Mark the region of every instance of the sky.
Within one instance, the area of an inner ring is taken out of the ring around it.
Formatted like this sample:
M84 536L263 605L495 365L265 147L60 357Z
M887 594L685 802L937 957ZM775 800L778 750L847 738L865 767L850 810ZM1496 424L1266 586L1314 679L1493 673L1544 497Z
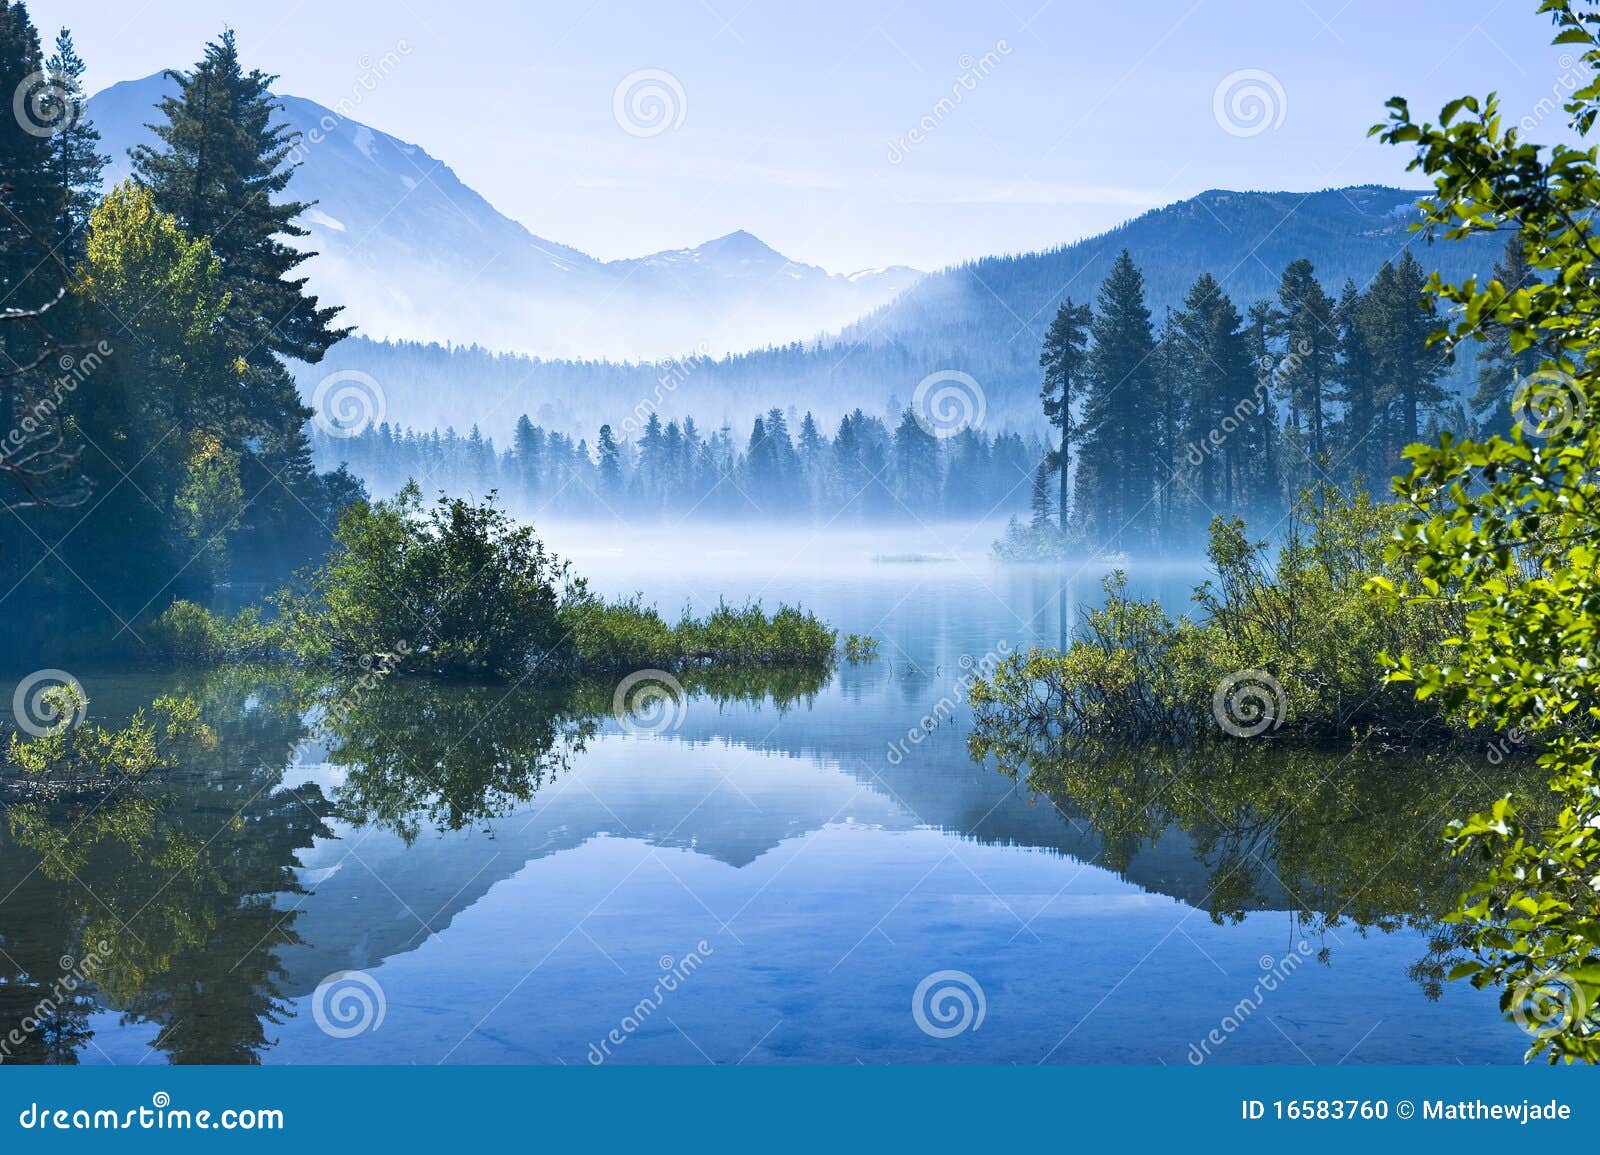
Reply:
M912 2L908 0L672 0L555 4L492 0L249 0L37 0L28 6L46 41L65 23L88 64L89 90L193 62L205 40L232 26L247 65L280 75L276 90L316 100L432 152L499 209L539 234L608 260L690 245L745 228L791 258L843 273L901 263L927 270L981 255L1056 247L1209 188L1306 190L1366 183L1418 186L1401 153L1365 137L1393 94L1430 113L1455 95L1500 91L1508 115L1554 137L1572 67L1531 0L1221 0Z

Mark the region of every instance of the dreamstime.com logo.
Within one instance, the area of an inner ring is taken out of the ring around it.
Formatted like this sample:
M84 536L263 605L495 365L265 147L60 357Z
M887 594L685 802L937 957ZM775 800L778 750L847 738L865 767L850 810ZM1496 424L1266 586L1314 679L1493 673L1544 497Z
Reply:
M311 402L314 411L313 424L327 435L337 438L354 437L381 423L387 414L386 396L380 384L370 374L357 370L340 370L327 375L316 385Z
M1242 69L1229 74L1220 81L1213 93L1213 115L1218 125L1229 135L1246 138L1256 136L1283 125L1287 109L1286 93L1280 81L1272 73L1258 69Z
M25 133L36 137L47 138L72 128L83 114L82 101L67 98L67 93L42 70L29 75L19 82L13 93L13 113L17 123Z
M613 93L613 114L617 124L629 135L640 138L653 138L681 127L687 112L687 98L683 86L676 76L665 70L652 68L633 71L619 82Z
M708 359L710 354L710 344L703 340L696 345L693 357L682 356L674 357L660 366L657 383L650 397L641 398L632 411L621 423L621 428L625 435L632 436L645 426L651 416L658 413L667 396L674 392L688 380L695 365Z
M938 699L927 713L908 729L904 737L888 746L885 759L890 766L898 766L909 754L912 747L920 746L933 732L953 718L961 705L969 700L971 689L977 680L992 678L1001 662L1013 652L1009 642L1002 639L989 651L976 660L969 654L962 654L958 663L963 672L952 684L949 691Z
M919 382L914 392L911 404L912 419L928 434L939 439L949 438L967 428L977 429L982 426L986 412L986 395L979 383L969 374L956 370L942 370L928 375Z
M1588 82L1589 73L1586 66L1581 66L1571 54L1563 53L1557 60L1561 73L1551 87L1549 96L1540 98L1534 105L1531 112L1520 119L1519 125L1524 133L1531 133L1548 119L1563 114L1565 105L1573 92Z
M17 727L32 737L42 737L80 724L87 715L87 697L77 679L67 671L56 669L45 669L33 672L19 682L13 694L12 711Z
M1191 1043L1187 1055L1190 1065L1200 1066L1260 1009L1269 995L1275 992L1312 956L1314 949L1309 941L1301 938L1291 951L1276 959L1269 955L1263 955L1258 962L1260 973L1252 987L1198 1043Z
M150 1105L119 1111L111 1109L57 1108L32 1102L18 1114L18 1125L24 1129L69 1131L92 1130L164 1130L285 1130L284 1111L276 1108L226 1108L221 1110L173 1108L170 1094L158 1090L151 1098Z
M1287 700L1282 686L1271 674L1260 670L1243 670L1227 675L1215 687L1212 704L1213 717L1223 731L1233 737L1251 738L1281 726L1287 714Z
M312 996L312 1016L318 1027L330 1037L343 1039L378 1030L386 1014L386 998L380 983L367 972L356 970L341 970L328 975L317 987Z
M367 94L374 92L399 66L403 59L410 56L413 50L407 40L400 39L390 51L375 59L365 54L357 60L361 71L350 92L333 104L331 111L324 113L316 124L295 140L286 160L291 166L302 163L312 149L321 144L344 120L352 118L361 109Z
M951 969L933 972L922 979L915 989L911 1001L912 1017L919 1029L928 1036L939 1039L948 1039L980 1028L986 1015L986 999L983 989L977 980L967 972Z
M52 381L48 392L23 399L23 408L15 423L0 440L0 463L16 454L33 449L41 438L51 435L59 426L58 415L67 397L75 393L115 350L110 342L101 339L94 348L78 356L65 352L56 360L61 373Z
M687 696L683 686L671 673L656 669L644 669L624 677L613 692L612 712L624 731L632 735L659 734L676 730L681 726L687 705Z
M942 126L972 92L999 67L1000 60L1009 55L1012 50L1008 42L1003 39L996 42L993 48L977 57L964 53L957 62L958 74L950 89L949 95L941 97L923 117L900 137L889 143L887 156L890 165L900 165L909 154Z

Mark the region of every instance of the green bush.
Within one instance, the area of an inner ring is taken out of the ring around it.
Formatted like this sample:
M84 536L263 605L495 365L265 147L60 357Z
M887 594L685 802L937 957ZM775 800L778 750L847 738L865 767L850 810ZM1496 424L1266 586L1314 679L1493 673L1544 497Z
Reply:
M845 638L844 645L846 658L851 662L863 662L873 660L878 656L879 642L875 637L852 633Z
M1009 520L1003 537L993 543L992 550L996 560L1009 563L1053 562L1088 552L1080 535L1063 531L1056 523L1048 520L1024 523L1013 515Z
M290 644L281 622L264 620L259 606L246 606L232 617L214 614L193 602L180 599L173 602L148 628L145 638L151 650L160 656L194 662L259 659L284 656Z
M298 653L353 666L385 657L394 668L457 677L513 678L522 675L540 658L563 656L566 649L557 585L566 571L527 526L517 526L490 501L480 504L441 496L432 509L424 509L419 488L412 482L394 500L352 506L341 515L330 560L309 576L305 593L282 600Z
M777 612L768 616L758 604L748 603L738 609L720 601L716 609L703 620L686 614L675 629L685 660L704 662L825 664L831 660L836 642L836 632L824 625L813 613L781 604Z
M384 669L463 677L516 679L536 668L564 672L705 664L800 664L824 667L832 658L836 635L811 613L783 605L770 616L756 603L737 608L722 603L703 619L687 611L671 626L639 597L605 602L548 551L529 527L516 525L490 501L479 505L443 497L425 512L418 488L411 483L392 501L352 507L341 518L331 559L308 577L304 590L276 598L290 645L299 658L345 665L369 665L381 659ZM220 625L187 608L171 617L170 632L200 653Z
M1270 732L1326 736L1360 730L1410 738L1442 730L1453 720L1436 704L1420 703L1386 683L1382 655L1393 652L1443 654L1443 641L1459 622L1459 610L1446 600L1389 607L1367 587L1370 578L1395 572L1386 552L1404 512L1330 490L1301 499L1297 527L1271 560L1263 543L1249 541L1242 520L1217 518L1212 524L1209 554L1216 576L1196 590L1197 616L1172 620L1157 602L1129 598L1121 571L1106 579L1106 605L1089 615L1080 638L1063 652L1037 649L1011 656L970 694L980 720L1022 729L1041 738L1185 741L1208 736L1254 736Z
M638 597L609 604L590 592L581 580L572 583L560 609L560 617L573 656L579 664L598 668L676 665L681 658L681 643L675 632L654 609L643 605Z

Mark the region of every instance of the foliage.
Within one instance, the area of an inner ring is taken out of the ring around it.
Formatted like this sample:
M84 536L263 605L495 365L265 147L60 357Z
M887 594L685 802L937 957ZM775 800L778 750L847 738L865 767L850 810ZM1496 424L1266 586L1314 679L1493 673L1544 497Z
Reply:
M307 576L304 590L278 595L289 645L298 657L347 665L382 663L388 668L456 677L515 679L537 670L552 672L650 666L674 668L698 664L796 664L826 666L831 659L836 635L810 612L782 605L771 615L754 603L737 608L723 603L702 617L687 610L671 625L638 597L607 603L544 547L530 526L514 524L493 499L478 504L442 496L425 512L418 487L409 483L393 501L352 507L341 520L330 560Z
M1532 1032L1530 1058L1600 1061L1600 776L1595 724L1600 718L1600 514L1600 287L1592 275L1600 250L1593 207L1600 202L1600 173L1594 149L1557 144L1546 151L1507 123L1498 99L1467 96L1445 104L1437 123L1415 121L1404 99L1390 101L1390 121L1372 131L1414 152L1411 167L1433 178L1434 196L1423 204L1425 224L1448 237L1509 232L1531 274L1521 285L1431 277L1427 293L1454 308L1441 338L1447 343L1479 335L1501 340L1511 355L1537 348L1547 352L1515 401L1519 423L1507 435L1411 448L1412 472L1396 486L1411 511L1394 547L1414 576L1380 584L1396 606L1427 605L1448 597L1464 607L1464 619L1445 656L1398 649L1393 677L1477 721L1544 743L1541 761L1562 808L1553 821L1536 820L1512 796L1449 828L1453 847L1481 861L1487 874L1465 897L1459 913L1479 957L1456 971L1481 986L1499 984L1503 1009ZM1557 23L1556 43L1580 48L1588 75L1564 104L1574 132L1586 137L1600 114L1600 12L1565 0L1542 0L1538 9Z
M755 602L737 608L719 600L718 607L702 619L686 614L676 629L684 656L691 661L725 664L787 664L825 666L832 659L837 635L811 612L783 604L770 616Z
M191 700L169 696L160 697L152 704L156 719L151 722L141 709L125 727L115 730L79 721L87 712L88 700L75 685L51 686L43 692L41 715L58 720L41 734L26 739L14 731L0 769L22 773L24 785L35 791L81 790L138 778L155 769L167 766L174 745L183 741L214 742L214 737L199 719L197 707Z
M55 127L49 138L50 170L60 197L51 243L69 259L81 257L85 227L95 204L103 170L110 158L99 152L100 135L90 120L82 114L87 99L81 81L87 65L78 55L69 29L60 28L52 54L45 63L49 82L44 98L41 120Z
M100 136L84 110L82 79L86 67L65 28L46 61L22 3L0 10L0 77L17 97L16 115L0 123L0 166L6 173L6 203L0 207L0 284L20 305L33 303L40 286L61 284L62 294L42 308L9 310L1 345L12 370L0 371L0 415L28 436L0 454L0 475L19 488L28 528L0 552L0 575L27 630L60 651L64 642L94 650L130 647L138 636L132 624L176 597L202 597L231 577L277 578L324 551L327 525L362 489L348 474L315 475L303 426L311 415L298 398L286 358L313 364L343 333L292 273L309 254L288 242L306 234L293 220L305 205L279 198L293 175L264 74L242 68L232 33L225 33L160 108L153 145L136 150L135 177L101 198ZM71 510L92 500L92 517Z
M357 826L372 825L392 829L410 842L426 824L444 830L462 829L509 812L566 769L570 758L597 729L596 715L581 711L574 689L564 680L515 687L488 697L472 687L388 677L364 684L341 680L331 683L312 698L321 718L317 735L326 747L329 761L347 770L332 799L341 814Z
M171 604L150 626L144 634L153 651L162 656L198 663L248 660L282 657L289 651L289 640L282 622L265 618L260 607L247 605L231 617L212 613L194 602L180 599Z
M307 577L307 591L280 601L295 647L305 656L324 656L347 666L391 657L400 669L460 677L517 677L529 671L545 654L558 654L564 645L557 584L566 572L527 526L517 526L491 501L480 504L442 496L425 510L419 488L412 484L391 501L352 506L340 519L331 557Z
M747 664L827 665L836 636L811 613L783 605L770 616L756 603L736 608L722 602L708 615L699 618L686 608L677 623L670 626L653 608L643 605L639 597L607 603L592 593L580 579L569 584L560 612L570 664L583 670L650 667L678 668L692 664L742 665Z
M992 552L997 560L1010 563L1048 562L1061 560L1086 551L1083 535L1075 530L1063 531L1058 523L1043 519L1038 519L1025 523L1013 516L1008 522L1002 537L993 543Z
M241 676L237 669L178 678L152 711L141 711L105 733L124 737L115 766L98 765L100 749L115 748L84 723L67 733L68 745L90 750L90 766L74 774L70 750L40 779L26 773L0 775L14 797L0 831L0 872L13 886L0 965L0 1002L14 1023L60 989L61 958L68 956L84 980L23 1045L24 1061L72 1062L94 1032L90 1014L109 1011L152 1025L151 1046L178 1063L253 1062L270 1043L267 1033L288 1009L279 987L284 949L296 943L297 860L316 838L333 835L322 819L329 810L315 783L297 782L291 791L281 786L285 758L304 729L302 714L283 698L281 670ZM227 733L227 742L212 741L213 725Z
M880 644L878 639L869 635L851 633L843 640L846 659L853 663L871 661L877 658Z
M1451 606L1435 603L1389 610L1365 588L1369 575L1396 570L1384 553L1399 518L1395 509L1329 490L1301 499L1303 521L1269 561L1266 544L1249 540L1242 520L1218 518L1212 525L1209 555L1216 577L1196 589L1197 618L1172 620L1157 602L1129 598L1121 571L1106 578L1106 603L1089 614L1077 639L1063 652L1032 650L1005 658L991 679L979 680L969 697L979 718L1006 724L1039 739L1100 738L1111 740L1187 741L1226 733L1225 716L1251 731L1327 737L1359 731L1409 740L1445 727L1451 719L1388 688L1380 671L1380 654L1403 647L1434 652L1451 618ZM1266 714L1258 730L1255 717L1234 717L1230 694L1239 682Z
M1490 798L1497 789L1527 786L1538 774L1530 760L1506 763L1488 778L1449 752L1369 752L1353 760L1346 751L1245 742L1199 747L1043 740L993 720L977 726L967 740L973 758L990 763L1074 824L1092 825L1099 848L1095 863L1122 872L1173 830L1182 831L1206 870L1204 882L1180 897L1199 906L1216 922L1237 922L1266 905L1291 909L1309 933L1346 925L1390 931L1408 927L1428 933L1431 953L1413 972L1436 995L1460 938L1443 920L1471 876L1471 867L1416 832L1460 796Z

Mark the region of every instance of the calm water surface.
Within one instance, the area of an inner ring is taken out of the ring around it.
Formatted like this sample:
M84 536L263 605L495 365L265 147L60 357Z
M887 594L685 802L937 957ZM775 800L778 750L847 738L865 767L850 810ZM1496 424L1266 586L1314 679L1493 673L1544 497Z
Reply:
M604 593L640 593L667 611L728 598L802 601L841 629L880 637L881 658L776 689L697 684L661 733L622 726L610 713L610 685L580 693L388 684L358 695L292 685L273 672L82 672L97 720L117 721L161 692L195 693L221 740L142 790L143 811L57 806L0 830L0 952L6 1021L20 1017L63 971L106 942L111 957L21 1058L108 1062L441 1063L1116 1062L1163 1063L1516 1062L1524 1045L1487 994L1453 983L1436 999L1438 915L1457 885L1436 838L1444 818L1499 791L1487 771L1248 749L1203 759L1151 755L1028 764L1010 775L970 757L963 679L998 653L1058 640L1098 594L1099 572L996 570L982 557L993 529L882 536L583 534L554 527L550 538ZM1133 587L1181 610L1201 567L1133 565ZM920 553L951 560L872 562L873 553ZM72 831L75 854L47 856L51 837Z

